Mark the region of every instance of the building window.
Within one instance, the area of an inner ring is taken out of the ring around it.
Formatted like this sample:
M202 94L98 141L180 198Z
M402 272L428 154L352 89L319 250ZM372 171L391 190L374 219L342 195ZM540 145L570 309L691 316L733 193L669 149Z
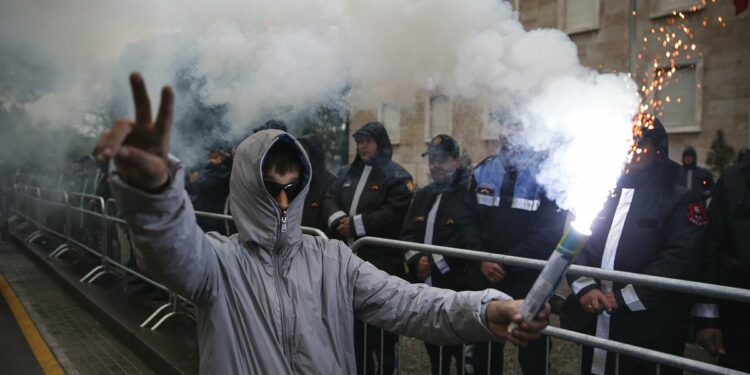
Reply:
M495 115L492 114L490 110L485 108L482 112L482 120L481 139L487 141L495 141L499 139L499 125Z
M702 72L703 68L702 61L690 62L684 61L675 65L674 69L670 66L659 66L654 71L654 80L658 80L660 76L666 77L660 90L655 90L653 98L660 105L657 115L669 133L699 132L701 128L702 108Z
M705 3L700 0L650 0L649 15L652 18L656 18L671 15L675 12L688 12L697 11L705 8Z
M558 0L558 27L562 30L569 34L573 34L577 33L590 31L599 29L600 25L600 0Z
M435 136L439 134L451 134L452 126L452 103L449 97L442 95L430 97L428 107L426 141L430 140Z
M400 143L400 135L401 115L399 103L382 103L379 108L378 113L378 120L383 123L387 131L392 144L396 144Z

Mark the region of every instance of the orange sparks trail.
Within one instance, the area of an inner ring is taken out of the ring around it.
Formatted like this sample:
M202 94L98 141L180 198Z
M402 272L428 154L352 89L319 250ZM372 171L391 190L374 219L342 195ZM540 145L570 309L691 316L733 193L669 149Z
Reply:
M713 22L726 29L726 19L721 16L712 17L702 16L708 13L708 8L714 6L717 0L701 0L701 5L692 5L688 13L679 11L673 11L671 16L664 21L666 25L655 26L649 30L650 32L643 36L641 52L637 54L637 59L642 62L649 53L648 45L662 49L655 51L653 59L649 65L653 69L646 69L641 80L640 91L643 98L643 103L639 109L639 114L633 119L633 133L636 139L642 137L644 131L652 130L655 116L662 116L662 105L680 105L683 101L681 97L675 97L667 96L662 98L657 94L673 80L679 81L678 69L685 67L694 67L694 65L685 62L696 56L703 56L695 41L695 31L690 27L692 23L700 24L704 28ZM630 151L630 160L637 159L644 150L640 150L634 143ZM701 9L705 10L699 14L695 12ZM697 88L702 88L698 83Z

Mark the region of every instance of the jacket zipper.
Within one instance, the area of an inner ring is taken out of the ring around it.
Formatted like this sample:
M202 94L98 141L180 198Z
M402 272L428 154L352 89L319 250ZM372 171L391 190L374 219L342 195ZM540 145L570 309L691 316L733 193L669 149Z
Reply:
M281 210L279 226L279 232L273 254L274 263L276 276L274 280L280 305L281 317L282 340L287 357L290 363L290 367L294 370L294 360L291 342L292 340L288 338L290 328L288 327L286 315L286 310L284 302L284 295L281 283L281 277L282 271L280 255L279 253L283 247L285 242L287 229L287 215L286 210Z

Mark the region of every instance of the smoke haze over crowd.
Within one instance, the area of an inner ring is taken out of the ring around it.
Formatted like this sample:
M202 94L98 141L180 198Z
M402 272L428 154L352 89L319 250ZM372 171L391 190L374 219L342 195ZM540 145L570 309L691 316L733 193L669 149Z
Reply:
M429 91L486 104L501 119L500 130L515 144L541 151L548 155L539 171L539 180L563 208L575 208L580 215L593 217L599 209L588 208L592 196L601 195L601 203L617 178L628 153L632 118L640 101L635 84L624 75L600 74L580 65L574 43L562 32L551 29L524 31L509 3L495 0L415 0L407 2L396 0L285 0L270 2L257 0L187 1L172 0L116 2L1 0L0 5L0 80L0 99L4 113L24 113L29 126L70 127L85 131L103 128L111 119L133 116L126 76L132 71L142 72L153 100L162 85L173 84L177 93L176 129L172 149L183 157L194 158L199 139L227 139L248 134L252 128L270 118L295 119L323 106L340 108L373 107L383 102L399 102L404 107L414 103L419 94ZM595 181L580 182L594 169L602 176ZM18 141L3 137L3 144ZM504 131L510 124L515 131Z

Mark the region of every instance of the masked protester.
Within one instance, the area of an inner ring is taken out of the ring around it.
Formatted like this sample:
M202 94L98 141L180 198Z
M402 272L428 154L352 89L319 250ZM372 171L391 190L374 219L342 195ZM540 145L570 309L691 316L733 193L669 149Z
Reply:
M697 152L693 147L689 146L683 151L682 160L682 166L678 180L679 185L686 187L702 198L705 203L710 198L714 183L713 176L710 171L697 166Z
M507 255L546 260L554 249L564 230L567 213L546 197L544 189L536 182L537 167L543 156L533 151L512 146L505 142L498 154L487 158L475 167L466 201L467 209L472 212L472 221L465 241L469 248ZM497 288L519 298L525 297L539 274L539 271L520 267L514 267L492 262L473 262L471 272L472 289ZM473 347L473 366L476 374L501 373L503 368L503 343L479 343ZM519 362L524 373L531 374L544 374L547 362L547 344L540 340L519 351Z
M309 134L298 138L310 160L312 169L312 177L310 183L310 188L306 198L303 212L302 225L319 229L324 232L329 232L329 228L327 224L327 218L324 214L323 205L327 191L335 179L335 177L326 167L326 157L324 148L317 137L313 134Z
M468 173L461 163L459 146L455 139L447 135L442 134L433 138L423 156L427 156L432 182L416 193L400 236L401 240L429 244L461 248L465 247L461 234L468 224L470 213L464 204L467 193ZM433 254L420 253L416 251L407 251L405 256L409 271L409 279L441 288L459 291L468 289L467 280L468 262L464 259ZM425 342L433 374L449 374L451 359L455 359L456 373L461 375L463 364L463 345L449 346L438 346Z
M675 184L675 178L679 171L679 165L669 160L667 133L659 121L654 119L653 130L646 125L642 128L643 136L637 140L641 153L636 156L620 179L614 193L592 225L592 234L575 263L582 265L679 279L694 280L698 277L702 261L704 241L708 220L701 199L685 188ZM563 327L609 339L680 356L683 352L689 325L691 296L629 284L580 277L570 279L572 293L566 301L561 316ZM583 373L601 374L657 374L655 363L624 356L619 359L603 350L584 347L582 362ZM682 373L675 369L661 366L661 374Z
M357 143L357 156L350 166L342 171L328 192L324 208L329 226L341 239L352 241L365 236L373 236L385 238L397 239L415 187L412 177L403 167L391 160L392 148L385 126L377 121L366 124L354 133L353 137ZM384 332L374 327L368 327L366 334L363 321L355 324L355 342L358 362L365 358L366 373L381 373L380 369L374 369L373 354L377 357L384 373L391 373L395 367L395 345L398 340L397 336L389 332ZM403 277L405 273L402 251L398 249L367 246L359 250L358 255L389 274ZM358 370L362 370L364 365L360 364Z
M708 209L710 221L707 260L707 282L745 289L750 289L750 160L745 160L725 170L717 184L711 203ZM750 373L750 343L748 339L750 335L750 304L727 300L723 300L717 303L694 305L693 311L696 331L696 341L713 354L719 354L719 365Z
M245 139L237 149L230 188L230 202L238 233L228 238L213 232L206 234L196 224L194 211L184 189L184 168L179 160L168 156L174 101L171 88L165 87L156 121L152 123L150 104L144 82L138 73L130 78L136 110L136 121L119 120L99 139L96 156L102 162L114 159L117 169L110 176L111 189L132 232L139 264L158 281L196 304L201 374L355 374L354 343L354 316L370 324L389 330L443 344L453 344L473 340L506 340L522 345L539 337L539 331L546 326L547 309L540 320L523 321L519 309L521 301L510 301L507 295L495 290L461 293L409 283L385 273L357 256L342 242L303 235L300 226L304 201L309 188L311 165L300 144L289 134L276 130L261 131ZM517 322L521 326L508 334L509 322Z

